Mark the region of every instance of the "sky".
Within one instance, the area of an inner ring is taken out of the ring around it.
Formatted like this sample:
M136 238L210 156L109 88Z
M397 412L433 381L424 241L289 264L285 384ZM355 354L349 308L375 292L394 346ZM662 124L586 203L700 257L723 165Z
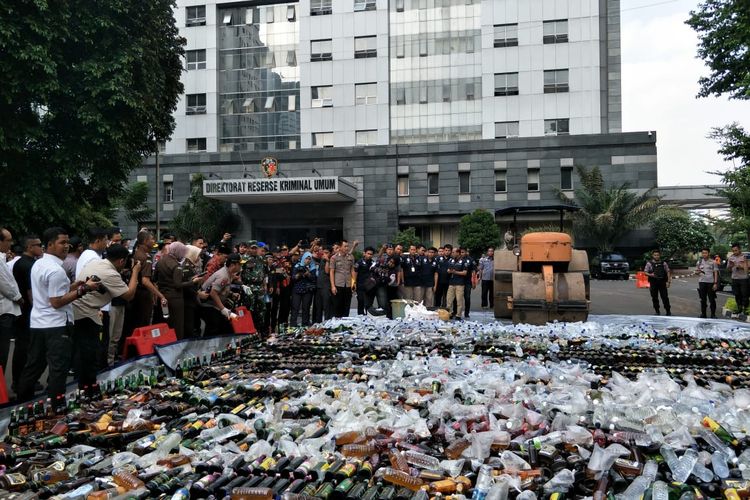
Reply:
M707 172L730 169L733 165L725 161L717 152L718 144L707 136L712 127L724 125L736 121L750 130L750 101L729 100L725 97L697 98L699 77L710 74L708 68L697 56L697 34L684 22L698 5L698 0L621 0L622 82L623 104L623 131L657 131L658 181L660 186L717 184L718 177Z

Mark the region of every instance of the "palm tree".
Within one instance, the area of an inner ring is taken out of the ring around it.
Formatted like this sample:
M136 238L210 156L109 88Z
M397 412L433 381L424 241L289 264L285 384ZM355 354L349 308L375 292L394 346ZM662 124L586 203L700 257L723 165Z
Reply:
M580 165L576 167L581 186L575 190L575 197L572 201L559 190L558 195L562 201L580 207L579 211L573 213L573 228L576 235L589 241L600 251L609 251L630 231L644 224L656 211L660 204L660 197L653 195L656 188L652 188L641 194L632 191L628 183L617 186L605 187L601 171L598 166L588 170Z

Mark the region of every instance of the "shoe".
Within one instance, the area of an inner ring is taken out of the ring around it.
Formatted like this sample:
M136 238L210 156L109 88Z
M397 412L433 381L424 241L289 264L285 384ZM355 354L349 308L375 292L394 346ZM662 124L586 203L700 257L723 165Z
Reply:
M714 314L713 314L709 317L712 319L717 319L716 315Z
M660 312L661 311L657 310L655 311L655 315L660 316Z
M671 311L667 311L666 314L666 316L672 316Z
M706 314L701 314L699 317L699 318L704 319L708 318L707 317Z

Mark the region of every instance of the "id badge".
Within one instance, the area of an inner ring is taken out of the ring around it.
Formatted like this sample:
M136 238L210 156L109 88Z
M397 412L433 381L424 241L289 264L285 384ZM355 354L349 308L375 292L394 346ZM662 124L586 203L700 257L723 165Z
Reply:
M411 272L413 273L415 272L415 268L413 265L411 268Z

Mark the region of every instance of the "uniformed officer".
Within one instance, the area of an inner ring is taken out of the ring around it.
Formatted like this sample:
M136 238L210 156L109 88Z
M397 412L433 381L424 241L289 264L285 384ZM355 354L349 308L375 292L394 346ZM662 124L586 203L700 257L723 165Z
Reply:
M255 328L259 332L266 333L266 307L265 300L267 276L265 261L263 257L258 255L258 246L256 241L250 241L248 244L248 253L240 274L242 282L249 290L246 289L246 293L244 298L246 307L251 311Z
M431 308L435 306L435 292L437 287L438 265L438 261L436 257L437 250L432 246L422 258L421 271L421 276L423 295L423 299L425 307Z
M456 310L454 316L456 319L461 320L464 313L464 300L463 300L467 267L466 262L461 256L460 249L455 248L448 264L449 283L446 302L448 310L452 310L454 299L456 303Z
M701 318L707 318L707 298L710 303L711 311L711 318L716 318L716 293L718 286L719 274L718 267L714 259L711 258L708 247L701 250L701 257L696 266L696 272L699 276L698 285L698 291L700 299L701 309Z
M402 298L408 300L412 300L418 302L422 302L423 298L423 294L421 278L421 273L422 259L417 253L416 245L410 245L408 254L402 257L401 265L403 274L404 294Z
M449 279L448 268L451 257L452 249L452 245L448 244L439 249L439 254L437 258L438 266L438 283L435 295L435 305L438 307L442 307L452 311L452 305L446 303L447 292L449 284Z
M656 315L660 314L659 296L661 297L667 316L671 316L671 308L668 293L668 289L671 283L671 271L667 263L661 260L661 255L660 250L656 249L652 251L652 259L645 264L644 271L648 277L650 294L652 298L652 302Z
M470 318L471 296L472 290L475 288L476 284L475 274L477 269L477 263L469 254L467 248L461 248L461 256L464 260L466 264L466 275L464 279L464 318Z

